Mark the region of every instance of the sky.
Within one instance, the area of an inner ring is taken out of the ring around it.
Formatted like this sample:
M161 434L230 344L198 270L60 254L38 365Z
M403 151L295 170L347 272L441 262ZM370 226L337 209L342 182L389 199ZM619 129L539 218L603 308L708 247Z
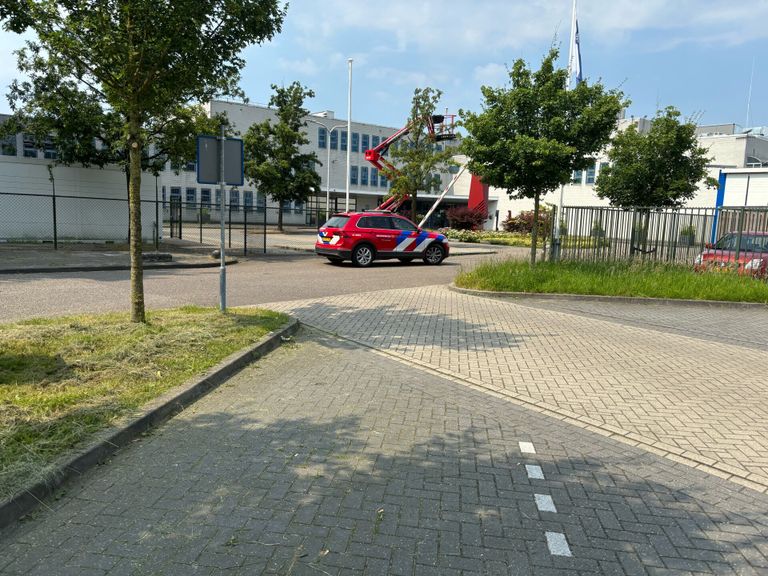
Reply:
M348 58L352 58L352 119L397 128L406 123L414 89L430 86L444 92L439 110L454 114L461 109L479 112L482 108L481 85L497 87L508 85L508 68L521 57L535 70L551 46L560 47L560 66L567 67L572 0L390 0L383 4L346 0L291 0L282 32L266 44L245 49L241 85L252 104L267 104L271 94L270 84L287 85L297 80L317 94L305 105L311 111L334 110L336 118L347 118ZM735 123L741 126L768 126L768 68L763 57L768 51L768 0L737 3L721 0L582 0L577 4L583 74L588 83L600 81L607 88L619 88L631 102L626 116L653 116L656 110L672 105L699 124ZM3 94L16 74L13 51L24 43L19 36L0 30L0 88ZM11 111L4 97L0 103L0 113Z

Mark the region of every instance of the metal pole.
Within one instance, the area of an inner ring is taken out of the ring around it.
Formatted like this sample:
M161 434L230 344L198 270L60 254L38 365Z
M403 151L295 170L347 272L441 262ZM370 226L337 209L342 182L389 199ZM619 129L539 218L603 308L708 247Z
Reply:
M54 249L57 250L58 248L57 219L57 210L56 201L55 184L55 180L53 174L52 166L49 163L48 167L49 177L52 187L52 191L53 229Z
M155 246L157 252L159 250L160 230L159 220L158 191L158 177L156 174L155 178L156 182L155 199L155 219L156 239Z
M351 103L352 95L352 67L353 59L349 57L348 62L348 107L347 114L348 118L347 123L348 140L347 145L345 189L345 211L349 212L350 182L351 145L351 123L352 107Z
M326 194L326 206L325 210L326 214L325 216L326 220L329 218L330 208L330 177L331 173L330 166L330 131L328 135L327 150L327 171ZM349 148L349 141L348 146Z
M225 253L225 228L224 221L225 199L224 155L225 139L225 127L222 122L220 133L220 163L219 170L220 178L220 237L220 310L226 313L226 276Z

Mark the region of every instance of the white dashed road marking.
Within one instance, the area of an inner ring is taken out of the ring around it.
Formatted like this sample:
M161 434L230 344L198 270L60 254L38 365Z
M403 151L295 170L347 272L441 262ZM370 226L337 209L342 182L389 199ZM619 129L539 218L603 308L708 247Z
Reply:
M544 479L544 475L541 467L537 465L525 465L526 471L529 479Z
M543 511L556 513L557 511L553 500L550 495L534 494L535 498L536 505L539 511Z
M536 453L535 449L532 443L530 442L519 442L520 451L523 453L527 453L534 454Z
M572 555L565 536L564 534L556 532L546 532L547 545L551 554L554 555L571 557Z

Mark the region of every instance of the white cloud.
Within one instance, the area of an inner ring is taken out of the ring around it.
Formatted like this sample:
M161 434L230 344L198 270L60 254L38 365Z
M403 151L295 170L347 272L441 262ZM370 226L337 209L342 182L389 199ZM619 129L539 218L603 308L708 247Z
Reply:
M480 84L485 86L498 87L506 84L509 79L508 71L506 66L498 63L489 63L484 65L475 67L473 74L473 78Z
M307 76L315 76L318 74L319 68L312 58L307 58L300 60L292 60L281 58L278 59L278 64L281 69L301 74Z

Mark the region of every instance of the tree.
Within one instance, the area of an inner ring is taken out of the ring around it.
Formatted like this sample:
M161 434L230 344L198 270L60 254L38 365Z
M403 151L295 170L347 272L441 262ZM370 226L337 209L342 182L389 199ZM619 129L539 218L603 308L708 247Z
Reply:
M314 92L301 86L299 82L293 82L289 87L272 86L274 93L270 99L269 105L276 108L277 122L273 124L270 120L252 125L244 136L245 159L245 175L263 192L282 206L283 202L298 201L305 202L311 195L319 193L321 180L314 166L320 162L314 152L302 153L300 147L310 142L302 128L307 125L303 118L310 112L303 107L304 99L314 97ZM283 212L281 208L278 212L278 229L282 230Z
M588 168L595 156L608 142L624 103L622 93L615 90L606 91L600 82L590 85L582 81L572 90L566 89L567 71L554 68L559 51L553 47L544 58L539 71L531 72L522 59L517 60L509 73L512 86L497 89L483 86L484 108L480 114L461 111L462 123L469 133L462 143L462 149L469 159L468 168L487 184L506 190L510 197L534 199L533 221L538 221L541 196L568 182L573 171ZM531 265L535 264L538 232L536 226L532 227Z
M175 0L171 3L148 0L15 0L1 3L0 14L5 29L20 33L30 28L39 38L27 46L31 64L41 77L50 77L54 86L66 79L90 95L90 100L115 113L120 125L122 142L128 151L131 276L131 321L145 322L141 234L140 191L143 152L149 140L148 128L156 121L170 118L184 103L206 101L217 95L242 95L238 87L239 72L245 61L238 55L246 45L264 42L280 30L286 10L275 0Z
M430 191L435 185L434 173L446 171L448 167L456 164L451 160L456 151L450 148L438 149L435 136L429 129L438 103L442 95L441 91L428 87L423 89L417 88L412 99L412 107L408 121L409 131L396 145L390 148L390 154L398 172L386 171L388 177L392 178L391 195L403 198L411 197L411 219L417 220L417 196L419 191Z
M697 126L692 122L680 122L680 112L673 107L668 107L663 111L658 111L651 123L650 130L642 135L633 124L613 138L608 154L610 164L602 169L596 182L596 192L599 197L609 199L611 204L623 207L678 207L697 193L699 181L706 180L708 185L712 185L712 179L707 177L706 167L709 161L707 150L699 145L695 131Z

